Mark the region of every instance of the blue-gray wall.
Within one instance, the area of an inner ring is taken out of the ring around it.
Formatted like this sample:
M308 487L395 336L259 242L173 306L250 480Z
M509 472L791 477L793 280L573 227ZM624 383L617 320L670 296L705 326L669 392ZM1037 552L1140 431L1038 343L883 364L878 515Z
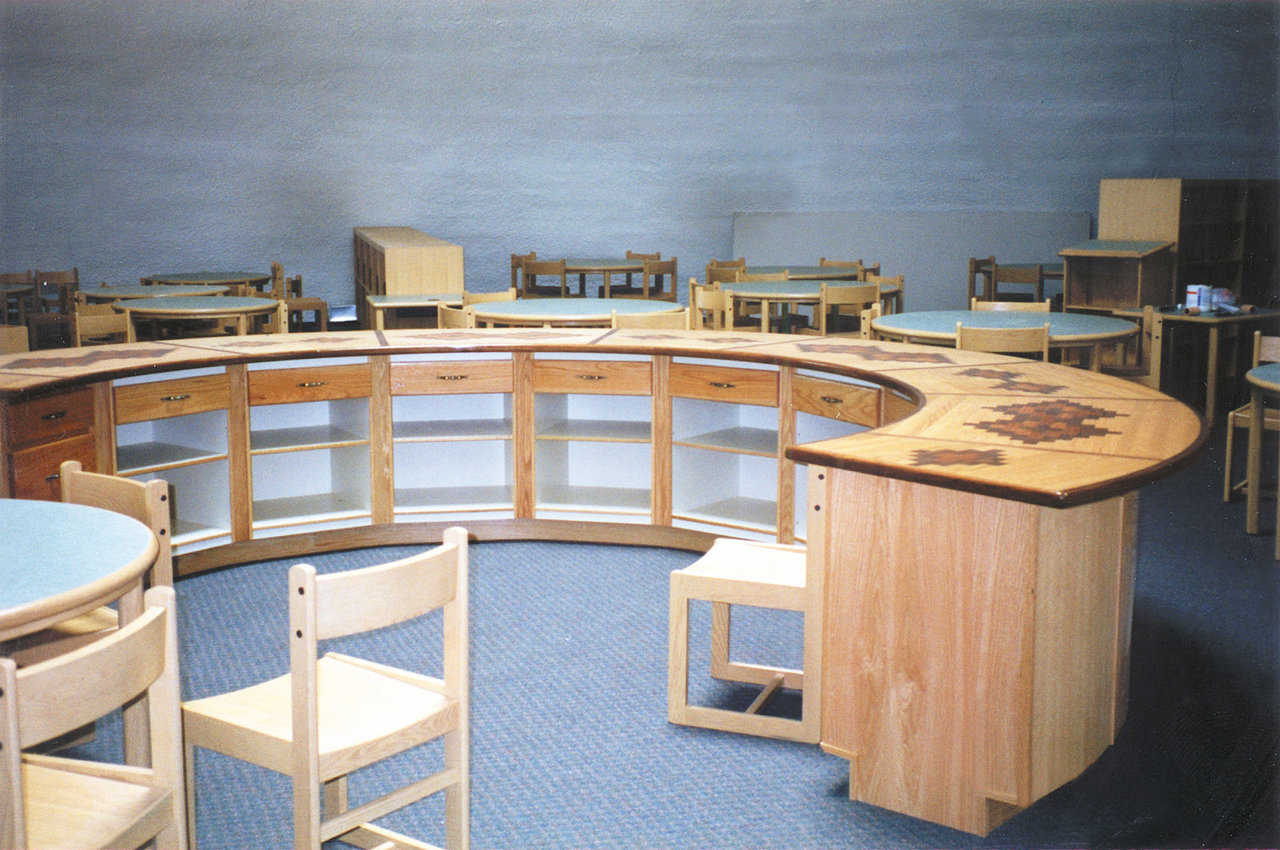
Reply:
M3 184L0 188L0 270L79 266L83 280L125 281L154 271L264 266L276 258L334 304L351 301L351 227L406 224L465 246L468 289L503 286L512 251L586 255L650 249L678 256L686 275L731 250L734 211L874 210L1095 211L1098 179L1105 176L1270 177L1278 175L1277 41L1280 7L1274 2L1181 2L791 0L550 2L460 0L436 3L128 0L4 2L0 9Z

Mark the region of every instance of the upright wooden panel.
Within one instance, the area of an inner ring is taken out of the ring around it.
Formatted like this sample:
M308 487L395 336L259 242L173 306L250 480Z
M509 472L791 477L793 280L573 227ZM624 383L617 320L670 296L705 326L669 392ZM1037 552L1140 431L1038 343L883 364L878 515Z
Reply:
M652 357L652 380L651 446L652 460L651 493L651 522L656 525L670 525L672 520L672 421L673 411L670 390L670 357L665 354Z
M371 518L374 523L388 523L394 521L394 486L393 425L390 357L383 355L370 357L369 433L370 437L370 486Z
M517 519L533 518L535 501L534 459L535 443L535 415L533 385L533 356L527 352L515 352L513 356L514 378L512 400L514 477L514 512Z
M1175 242L1179 239L1179 213L1183 181L1179 179L1104 179L1100 181L1098 215L1098 240L1149 240Z
M243 363L227 367L228 387L228 438L227 442L229 471L231 527L232 539L237 542L249 540L252 534L252 509L253 491L250 461L250 425L248 368Z

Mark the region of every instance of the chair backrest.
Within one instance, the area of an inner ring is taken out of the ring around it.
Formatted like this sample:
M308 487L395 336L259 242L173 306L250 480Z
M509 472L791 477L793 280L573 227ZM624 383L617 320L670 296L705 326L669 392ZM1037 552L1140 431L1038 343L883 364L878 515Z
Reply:
M28 847L28 830L22 750L86 725L146 693L150 733L150 768L117 766L77 760L77 773L120 778L170 790L170 813L180 812L183 782L179 679L174 592L170 587L155 587L145 593L146 610L131 622L82 647L20 669L11 658L0 658L0 813L0 847ZM177 822L174 827L185 833L185 822ZM112 800L103 798L102 806L111 806Z
M115 309L111 303L88 303L84 290L79 290L74 294L72 318L73 330L71 343L75 346L82 346L87 342L102 342L123 341L127 336L128 329L127 318L124 313Z
M862 268L862 279L865 280L868 275L874 275L879 276L881 273L881 264L877 262L878 263L863 263Z
M281 263L274 261L270 263L270 288L266 292L256 293L279 300L286 298L285 283L285 277L283 267Z
M476 328L476 321L474 311L471 307L467 306L457 308L442 304L437 307L437 328Z
M611 311L611 327L615 329L624 328L636 328L671 329L688 330L690 325L690 310L686 308L676 312L643 313L637 314L620 314L616 311Z
M724 327L729 306L725 291L716 286L699 284L693 277L689 279L692 326L696 329L703 329L707 327L707 314L709 314L712 329L720 329Z
M511 270L511 287L518 290L520 283L520 274L525 261L536 259L536 251L531 251L526 254L510 254Z
M750 273L742 271L738 279L741 281L764 282L776 282L788 280L788 275L785 270L781 272L757 273Z
M642 263L642 279L643 291L647 294L653 292L663 292L662 279L669 279L671 283L670 296L674 301L676 297L677 265L677 257L671 257L666 260L654 258L643 258Z
M986 277L989 288L994 288L993 276L996 262L994 255L984 258L970 257L967 264L968 280L968 294L971 299L977 296L979 292L983 292L987 287L979 287L977 280L978 276Z
M998 353L1037 353L1042 360L1048 360L1049 342L1049 324L1032 328L986 328L966 326L959 322L956 325L956 348L965 350Z
M994 268L995 283L1030 283L1037 284L1043 282L1043 264L1021 264L1004 266L995 263Z
M1254 332L1254 341L1252 366L1256 367L1262 363L1280 362L1280 336L1265 336L1259 331Z
M705 284L712 286L727 282L730 283L742 280L743 268L738 266L713 266L709 265L706 270L705 275Z
M165 480L158 479L142 482L118 476L83 471L80 461L68 460L60 464L59 475L62 501L104 509L129 516L149 527L156 536L159 546L156 561L150 573L150 585L172 585L171 522L169 486Z
M627 259L652 260L657 260L661 259L661 253L659 252L646 253L627 250L625 255Z
M0 283L7 284L34 284L34 275L32 270L29 269L23 272L0 272Z
M537 278L541 276L549 276L557 278L559 287L563 293L566 281L566 259L561 258L550 260L543 260L531 259L524 262L522 268L523 281L522 282L525 292L530 292L537 284Z
M708 264L708 267L730 268L746 268L746 262L744 257L739 257L735 259L727 260L711 259Z
M463 296L462 301L464 306L479 303L491 302L512 301L516 300L517 296L517 290L513 288L495 292L463 292Z
M79 287L78 267L64 270L34 270L35 293L37 297L51 301L56 299L59 312L69 314L72 308L71 301L73 294Z
M298 298L302 297L302 275L298 274L294 276L285 278L285 285L284 289L286 298Z
M839 285L822 282L819 289L819 306L817 316L819 334L826 335L830 312L842 306L851 306L856 314L860 317L862 311L871 305L880 303L880 286L874 283L864 283L845 285Z
M819 260L819 267L825 267L848 268L860 271L864 268L861 259L855 260L837 260L821 257Z
M29 335L28 328L24 325L0 325L0 353L17 353L29 351Z
M982 301L975 297L970 300L970 310L977 311L1047 312L1051 312L1051 301L1047 299L1043 301Z

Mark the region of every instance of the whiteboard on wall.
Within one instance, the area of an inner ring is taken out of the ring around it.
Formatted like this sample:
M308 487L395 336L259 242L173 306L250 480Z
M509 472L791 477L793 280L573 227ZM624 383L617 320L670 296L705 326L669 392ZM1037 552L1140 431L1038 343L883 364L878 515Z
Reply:
M1060 262L1057 251L1091 237L1092 215L1087 212L877 211L851 212L743 212L734 214L732 257L745 257L749 265L816 265L820 257L880 263L883 275L905 275L905 310L960 309L966 307L968 258L995 256L998 262ZM1047 296L1061 291L1056 280L1046 287Z

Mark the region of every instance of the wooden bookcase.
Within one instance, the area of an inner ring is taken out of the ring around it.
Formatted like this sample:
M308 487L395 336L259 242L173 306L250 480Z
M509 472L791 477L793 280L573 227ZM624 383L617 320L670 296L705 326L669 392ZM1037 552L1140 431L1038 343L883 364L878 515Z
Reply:
M410 227L356 227L354 231L354 295L361 327L370 327L366 300L367 295L383 295L461 293L464 287L463 247L428 235Z

